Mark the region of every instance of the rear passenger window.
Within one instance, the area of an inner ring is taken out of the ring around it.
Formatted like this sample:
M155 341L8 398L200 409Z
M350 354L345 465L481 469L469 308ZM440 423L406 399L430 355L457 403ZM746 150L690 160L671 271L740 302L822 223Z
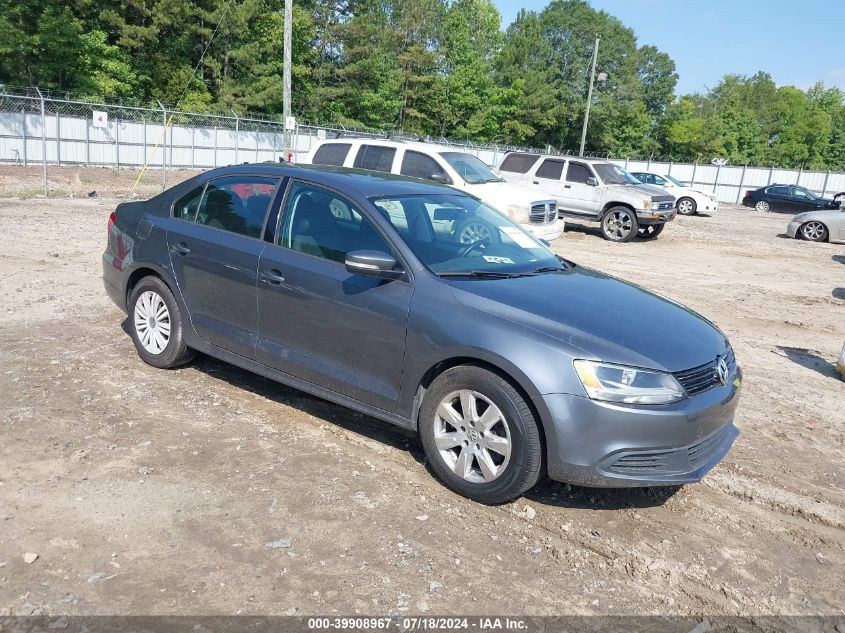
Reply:
M351 147L350 143L328 143L319 147L315 153L312 163L322 165L343 166L346 158Z
M197 223L251 237L259 237L264 223L265 216L279 182L276 178L246 176L234 176L211 181L208 185L197 215Z
M546 159L537 170L536 176L540 178L559 180L562 175L565 162L560 160L552 159Z
M189 192L175 202L173 209L173 217L179 219L190 221L194 221L205 187L204 183Z
M781 195L785 196L789 195L788 187L784 186L774 186L767 189L766 192L772 195Z
M361 145L356 156L353 166L357 168L378 171L387 172L391 171L394 156L397 148L372 145Z
M508 155L499 167L499 171L505 171L526 174L537 161L539 156L530 154L514 152Z
M570 162L568 168L566 178L567 182L586 184L587 178L591 176L591 174L587 166L581 163Z
M446 173L438 163L434 159L427 155L420 152L410 150L406 150L403 157L400 172L401 175L425 179L433 179L432 176L441 177L443 182L449 182Z

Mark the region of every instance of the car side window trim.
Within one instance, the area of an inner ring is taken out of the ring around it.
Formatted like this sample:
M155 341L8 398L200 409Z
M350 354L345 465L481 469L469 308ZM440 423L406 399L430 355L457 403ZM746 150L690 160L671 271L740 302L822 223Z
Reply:
M345 267L345 262L340 262L292 248L279 242L283 235L288 218L287 201L294 184L298 184L320 188L337 196L348 203L351 209L358 213L364 220L368 221L371 225L384 240L390 250L389 254L395 258L404 271L405 275L394 280L412 285L414 276L406 258L397 247L394 240L374 219L369 211L362 209L360 205L351 200L347 194L323 183L292 177L287 177L288 182L286 186L277 219L276 238L269 246L279 248L320 261L339 266Z

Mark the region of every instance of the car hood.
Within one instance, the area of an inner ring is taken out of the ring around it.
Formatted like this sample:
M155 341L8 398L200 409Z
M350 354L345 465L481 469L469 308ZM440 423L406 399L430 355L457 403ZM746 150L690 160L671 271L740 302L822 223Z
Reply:
M652 200L664 202L667 201L673 201L675 197L662 188L656 186L645 184L620 184L616 185L607 185L611 188L616 189L624 189L632 195L643 195L651 197Z
M554 196L549 196L535 190L510 183L501 181L475 184L466 183L464 187L467 191L479 197L487 204L504 213L509 205L516 204L530 206L532 202L543 200L554 200Z
M845 220L845 211L841 211L836 209L830 209L828 210L821 210L804 212L795 216L794 220L805 221L811 220L826 221L830 221Z
M635 285L580 266L565 271L508 279L457 279L450 281L455 299L466 305L540 332L561 341L575 357L598 359L607 362L673 372L691 368L707 363L725 351L727 343L723 334L710 322L696 313L672 301L649 292Z

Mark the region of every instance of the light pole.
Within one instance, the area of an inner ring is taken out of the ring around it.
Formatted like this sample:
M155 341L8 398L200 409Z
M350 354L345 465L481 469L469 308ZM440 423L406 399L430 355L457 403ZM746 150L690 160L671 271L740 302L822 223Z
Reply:
M601 37L597 34L595 42L592 60L588 93L580 146L579 156L583 156L587 132L592 96L599 45ZM606 75L602 73L602 74L606 80Z
M288 120L291 115L291 69L292 47L292 0L285 0L284 27L284 40L283 45L284 49L283 68L283 107L285 150L290 152L290 135L287 124Z

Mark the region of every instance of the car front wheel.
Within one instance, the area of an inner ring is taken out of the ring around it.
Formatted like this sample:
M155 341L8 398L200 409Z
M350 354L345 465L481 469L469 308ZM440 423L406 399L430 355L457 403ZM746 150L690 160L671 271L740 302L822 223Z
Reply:
M638 235L638 222L635 213L627 207L618 206L610 209L606 212L602 219L601 224L602 235L608 240L616 242L628 242Z
M755 210L762 212L769 212L771 207L769 203L764 200L759 200L755 205Z
M175 298L166 284L159 277L150 276L142 279L132 290L128 304L130 332L138 354L146 363L159 368L172 368L188 362L194 354L184 342L182 316Z
M427 391L420 411L419 432L428 461L434 473L446 487L463 496L485 504L500 504L514 499L532 487L541 475L542 451L538 423L525 400L514 386L497 374L477 366L459 366L446 371L436 378Z
M687 197L683 197L677 201L677 209L679 214L684 215L691 215L697 213L697 205L695 201L691 198Z
M810 221L802 225L800 229L800 233L803 238L810 241L819 242L826 241L828 233L826 226L822 223L818 221Z

